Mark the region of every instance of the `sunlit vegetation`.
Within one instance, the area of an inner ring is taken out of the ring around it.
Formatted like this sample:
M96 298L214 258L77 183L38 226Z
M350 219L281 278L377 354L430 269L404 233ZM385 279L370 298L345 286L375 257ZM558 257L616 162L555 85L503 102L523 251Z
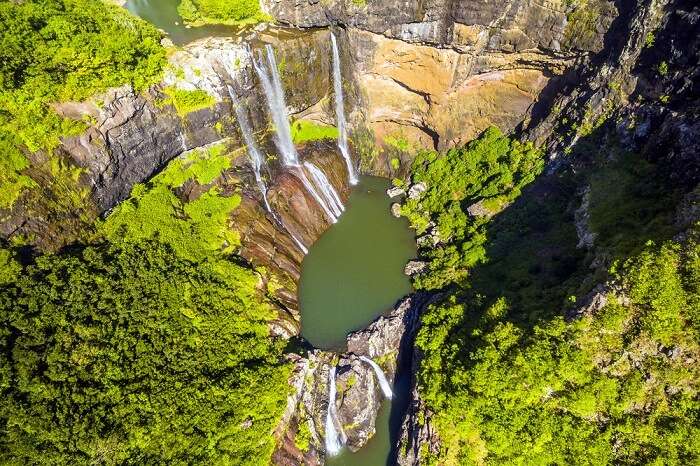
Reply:
M160 242L166 244L182 257L192 260L201 260L215 252L233 252L240 243L239 235L229 228L227 221L230 213L240 204L240 196L236 194L224 196L218 186L211 186L195 199L184 201L174 191L190 180L204 186L209 185L225 169L230 167L232 155L221 145L215 145L206 150L196 150L183 157L173 160L168 167L148 182L134 187L130 198L116 207L103 224L102 230L107 237L113 241L139 242L148 239L156 239Z
M91 245L73 245L57 254L42 255L21 265L17 249L0 249L0 396L1 449L0 462L18 464L123 463L268 464L275 444L272 434L285 408L290 367L282 358L284 342L270 337L269 323L277 314L261 286L260 273L232 254L240 242L237 233L229 228L229 215L240 203L239 194L224 194L216 182L235 157L221 144L194 151L172 161L162 172L146 183L135 186L131 198L118 206L97 229Z
M338 127L319 124L308 120L297 120L291 124L292 139L295 144L300 144L306 142L325 139L338 139Z
M252 271L225 260L188 261L165 245L149 242L98 245L41 257L21 271L5 252L0 253L0 417L2 424L0 460L3 464L122 464L126 463L267 464L275 443L271 434L286 404L288 366L281 362L282 342L270 338L267 323L274 315L271 305L257 292L258 276ZM12 273L19 278L10 282L3 279Z
M509 166L506 158L488 157L502 167L492 170L464 170L463 166L484 159L478 153L507 153L507 138L483 136L470 145L469 156L433 155L414 164L411 182L426 181L427 191L401 207L419 232L436 232L448 245L459 237L458 248L435 254L446 246L420 250L429 264L430 285L445 287L446 295L424 313L416 342L422 356L418 377L420 394L433 414L430 421L441 437L440 451L427 462L440 464L695 464L700 457L700 441L698 388L700 348L700 253L698 225L679 233L675 208L682 197L663 175L663 168L597 137L586 138L575 157L588 157L586 169L580 173L568 170L518 184L520 165ZM588 201L586 222L595 238L594 252L579 247L574 217L585 190ZM490 173L513 173L513 189L504 189ZM535 155L522 157L538 173L542 166ZM470 213L463 222L464 204L451 199L469 199ZM415 283L425 287L425 277L419 274Z
M622 264L615 272L619 290L605 292L607 303L601 309L568 323L553 309L549 310L550 317L531 326L522 316L523 309L503 294L482 294L478 286L459 299L431 307L416 342L425 354L420 373L422 394L436 413L434 421L443 439L441 464L513 463L546 464L692 464L700 458L698 420L698 382L700 375L696 362L700 356L700 288L700 249L694 238L683 245L673 242L648 245L643 252ZM510 289L507 281L502 288Z
M191 25L196 26L212 23L215 24L228 24L233 25L254 24L263 21L270 20L269 16L265 15L261 10L259 0L182 0L178 6L178 12L185 22Z
M485 235L483 226L491 215L496 213L520 194L522 188L533 180L543 167L542 153L528 143L524 144L506 137L496 128L488 128L482 136L462 148L451 149L445 155L434 151L420 151L412 166L412 180L414 184L425 183L426 191L416 198L407 200L401 207L401 213L406 217L419 235L435 228L441 242L441 246L421 251L429 263L429 270L416 278L415 283L418 288L438 288L465 278L467 268L477 263L484 258ZM466 209L480 202L480 215L470 215Z
M213 106L216 102L216 99L206 91L200 89L192 90L180 89L170 85L162 90L167 97L159 102L158 105L173 105L180 116L183 117L192 112Z
M0 44L0 172L0 207L11 207L24 189L37 186L26 172L29 164L22 151L52 150L59 145L59 136L78 134L85 129L85 123L61 118L49 105L55 102L86 99L108 87L130 84L140 91L159 79L165 60L165 53L159 43L160 35L155 28L132 16L122 8L91 0L45 0L47 1L0 2L0 28L3 32Z

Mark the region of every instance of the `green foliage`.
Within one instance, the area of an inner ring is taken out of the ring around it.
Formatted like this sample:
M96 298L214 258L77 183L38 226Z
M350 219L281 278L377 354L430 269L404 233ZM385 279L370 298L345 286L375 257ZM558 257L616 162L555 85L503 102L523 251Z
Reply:
M230 230L228 223L229 214L240 204L240 195L222 196L218 187L213 186L191 202L183 202L173 191L190 179L202 185L210 184L226 168L230 167L230 156L222 146L214 146L206 151L195 151L183 158L173 160L167 168L145 185L137 185L133 188L131 198L116 207L103 224L102 231L110 241L138 242L154 238L172 248L181 256L194 261L199 260L217 251L231 252L241 243L237 232Z
M260 7L259 0L182 0L177 8L180 15L187 24L198 26L209 23L238 25L251 24L270 20L269 16L263 13Z
M483 296L479 291L471 292L460 302L453 299L428 310L417 338L417 346L426 353L419 375L422 395L437 414L433 419L442 441L441 464L516 464L694 464L700 457L700 430L698 426L698 365L691 363L700 357L700 291L700 249L694 239L683 246L670 241L659 247L652 244L620 267L617 276L629 300L619 302L613 294L607 294L607 304L598 312L568 323L558 316L528 328L519 322L520 308L497 294Z
M11 251L0 247L0 286L12 283L17 279L21 270L21 266L16 262Z
M414 281L418 288L438 288L466 277L466 269L484 259L483 245L486 240L484 227L489 216L470 217L465 210L471 205L480 202L488 208L501 208L519 196L522 188L533 180L543 167L542 154L529 143L524 144L504 136L498 129L493 127L488 129L478 138L462 148L449 150L444 156L434 151L420 151L412 166L412 182L426 184L427 190L417 198L407 200L401 207L401 211L418 233L423 235L434 222L442 242L441 246L421 252L429 261L429 270Z
M288 366L281 363L282 343L270 338L267 322L274 314L270 305L257 293L258 276L252 271L223 260L207 260L194 264L156 242L137 245L98 246L41 258L22 272L16 283L0 285L0 318L3 323L0 333L0 416L2 423L0 462L16 464L267 464L275 443L271 434L286 405Z
M589 178L590 192L589 219L590 229L596 236L596 246L614 259L627 257L639 251L647 240L662 240L671 236L675 228L675 215L668 207L677 204L679 196L664 178L658 176L657 167L634 153L621 151L611 160L601 161L598 169L591 170Z
M159 43L160 35L155 28L132 16L122 8L91 0L30 0L20 2L0 1L0 28L3 32L0 42L0 190L0 207L11 207L24 189L37 187L24 171L29 166L21 151L25 149L32 152L42 149L50 151L59 145L59 136L78 134L85 129L85 123L65 119L56 114L49 104L54 102L85 99L100 91L127 83L140 90L159 80L165 60L165 53Z
M669 69L668 64L666 61L662 61L658 66L657 70L661 76L666 76L668 73Z
M650 31L645 35L644 42L644 47L648 48L653 47L653 46L655 42L655 37L654 33Z
M326 139L337 139L339 134L337 127L324 125L307 120L297 120L291 125L292 139L295 144L300 144L305 142Z
M200 89L192 90L179 89L173 86L169 86L163 89L167 97L160 102L159 105L173 105L180 116L183 117L192 112L213 106L216 102L215 98L205 91Z

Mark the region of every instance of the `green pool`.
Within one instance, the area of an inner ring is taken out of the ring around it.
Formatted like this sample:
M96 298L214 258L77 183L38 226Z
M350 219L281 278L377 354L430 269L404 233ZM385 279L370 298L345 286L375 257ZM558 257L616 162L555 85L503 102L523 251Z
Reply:
M302 319L302 336L318 348L343 350L347 333L364 327L378 316L392 307L399 298L411 292L410 280L403 273L404 264L416 254L414 237L406 220L392 217L389 211L391 200L384 194L390 183L385 179L376 177L362 177L359 184L354 187L342 217L312 247L303 262L299 296Z

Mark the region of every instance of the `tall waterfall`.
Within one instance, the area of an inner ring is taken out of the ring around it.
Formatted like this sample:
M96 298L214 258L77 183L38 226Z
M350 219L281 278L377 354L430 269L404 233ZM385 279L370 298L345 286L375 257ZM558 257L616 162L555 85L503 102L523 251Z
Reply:
M262 194L265 206L268 212L274 215L267 198L267 188L262 178L261 171L264 160L258 149L252 134L251 127L247 116L231 86L226 86L233 103L240 128L247 146L247 150L255 176L256 182Z
M342 434L337 433L335 426L335 418L337 417L335 401L336 397L336 390L335 381L336 369L334 365L329 372L329 402L326 415L325 430L325 445L328 455L333 456L339 453L342 448Z
M252 58L254 68L263 86L267 103L275 128L274 142L282 158L284 165L288 167L297 168L294 172L309 193L322 208L332 223L336 222L338 217L333 210L312 184L301 167L298 154L291 137L291 130L287 113L284 92L278 70L273 48L268 43L266 47L267 65L262 56Z
M326 203L330 206L335 216L339 217L345 209L336 191L323 172L323 171L311 162L306 161L303 166L307 169L316 185L320 188L321 193L325 199Z
M387 399L392 399L393 395L390 385L383 372L379 365L372 360L364 356L360 356L360 359L370 365L373 369L377 378L382 391Z
M342 86L342 81L341 66L339 52L335 35L331 31L331 35L333 54L333 64L335 104L337 124L339 133L338 138L338 146L345 161L347 166L349 181L350 185L355 185L358 181L353 164L348 145L347 130L347 124L345 116L344 103L344 98Z
M279 74L275 56L271 45L266 45L267 66L260 55L257 60L253 57L253 66L263 86L267 103L275 128L275 143L286 166L300 166L299 158L291 136L291 130L288 119L284 92Z

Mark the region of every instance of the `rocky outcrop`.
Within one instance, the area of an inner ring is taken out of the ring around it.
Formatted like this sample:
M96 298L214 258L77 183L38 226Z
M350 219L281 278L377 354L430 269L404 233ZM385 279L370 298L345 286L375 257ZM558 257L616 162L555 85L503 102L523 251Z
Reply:
M273 463L286 465L321 464L325 456L324 440L326 415L329 403L328 376L331 367L336 367L337 396L335 401L337 412L336 429L342 428L347 447L354 452L360 449L375 433L375 420L384 397L372 367L359 357L363 356L372 359L381 367L389 382L393 382L399 369L399 362L412 352L412 339L420 312L430 299L430 295L416 294L403 300L388 314L379 318L363 330L347 335L347 351L339 354L318 350L311 352L304 358L295 356L295 369L290 384L295 388L288 400L287 412L292 414L285 416L277 431L278 448L273 457ZM304 436L309 442L299 441Z

